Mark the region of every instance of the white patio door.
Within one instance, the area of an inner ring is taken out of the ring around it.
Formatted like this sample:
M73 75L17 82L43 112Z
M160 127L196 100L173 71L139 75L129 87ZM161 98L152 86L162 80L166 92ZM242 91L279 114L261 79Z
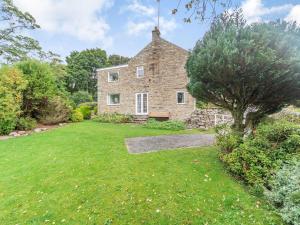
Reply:
M148 93L136 93L136 114L139 115L147 115L148 113Z

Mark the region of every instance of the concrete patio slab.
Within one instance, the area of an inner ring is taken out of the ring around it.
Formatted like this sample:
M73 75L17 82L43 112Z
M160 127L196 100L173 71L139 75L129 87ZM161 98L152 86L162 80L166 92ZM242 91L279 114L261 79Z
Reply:
M164 135L158 136L129 138L125 139L126 146L129 153L144 153L162 150L169 150L179 148L185 148L196 147L209 146L215 144L215 136L212 134L184 134L182 135Z

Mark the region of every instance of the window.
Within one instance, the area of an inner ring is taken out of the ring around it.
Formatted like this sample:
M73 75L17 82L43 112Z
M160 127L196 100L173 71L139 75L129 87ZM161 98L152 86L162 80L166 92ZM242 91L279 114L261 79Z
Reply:
M119 105L120 103L120 94L109 94L108 97L107 101L108 105Z
M185 104L185 92L177 92L177 104Z
M140 66L136 67L136 74L138 78L140 78L144 76L144 67L143 66Z
M108 75L108 82L114 82L118 81L119 77L119 73L117 72L109 72Z

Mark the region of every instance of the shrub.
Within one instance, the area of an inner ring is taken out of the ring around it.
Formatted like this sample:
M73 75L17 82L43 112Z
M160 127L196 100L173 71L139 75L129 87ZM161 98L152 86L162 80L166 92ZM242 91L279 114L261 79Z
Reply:
M70 120L73 122L80 122L84 120L83 114L77 109L78 110L73 110L71 115Z
M20 107L22 102L22 92L26 87L27 83L24 79L22 74L19 70L9 67L5 66L0 69L0 128L0 134L8 134L15 129L17 117L20 115L21 111Z
M220 146L222 152L226 153L230 153L242 143L242 137L231 130L230 126L226 124L221 124L223 125L216 126L215 129L216 133L216 137L217 145Z
M77 105L75 106L79 106L82 103L88 102L92 102L93 100L92 96L87 92L85 91L80 91L76 92L71 95L71 100Z
M298 149L300 145L299 126L293 124L285 121L276 121L272 123L263 123L258 126L256 131L253 136L251 136L245 139L243 144L241 144L228 154L221 153L221 159L225 164L229 170L231 172L236 176L244 180L247 184L254 185L267 186L269 185L269 181L272 176L281 167L284 162L291 158L291 157Z
M133 117L131 115L127 115L114 113L105 113L97 116L94 120L98 122L105 123L129 123L133 121Z
M40 107L41 111L38 116L38 120L43 124L55 124L63 122L67 122L69 120L71 112L71 108L67 100L59 96L56 96L44 105Z
M185 127L185 123L181 121L171 120L161 122L154 119L149 119L146 124L142 125L146 128L156 129L171 130L183 130L187 127Z
M284 165L282 169L279 170L273 178L271 182L271 190L265 192L268 199L278 208L279 212L283 219L286 223L291 224L300 225L300 161L299 159L291 162L291 163Z
M22 117L17 120L17 122L16 129L19 130L31 130L35 128L37 124L36 120L32 118L28 117Z
M59 90L57 85L55 76L51 67L49 64L40 62L35 60L27 60L29 61L24 61L17 64L17 68L21 70L24 74L24 78L26 79L28 84L26 88L23 92L23 99L22 110L24 115L29 117L36 118L41 112L46 110L40 107L47 106L48 100L59 94Z
M85 120L90 119L91 119L91 114L92 112L90 106L84 105L83 105L78 108L76 109L78 110L82 113L83 117Z

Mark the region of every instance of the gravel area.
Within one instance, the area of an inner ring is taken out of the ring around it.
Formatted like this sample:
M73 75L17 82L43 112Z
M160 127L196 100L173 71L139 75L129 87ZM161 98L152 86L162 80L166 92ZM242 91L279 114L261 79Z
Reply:
M130 138L124 139L129 153L143 153L156 151L163 150L169 150L179 148L184 148L197 147L213 145L215 141L215 138L213 134L186 134L182 135L166 135L147 137L142 137Z

